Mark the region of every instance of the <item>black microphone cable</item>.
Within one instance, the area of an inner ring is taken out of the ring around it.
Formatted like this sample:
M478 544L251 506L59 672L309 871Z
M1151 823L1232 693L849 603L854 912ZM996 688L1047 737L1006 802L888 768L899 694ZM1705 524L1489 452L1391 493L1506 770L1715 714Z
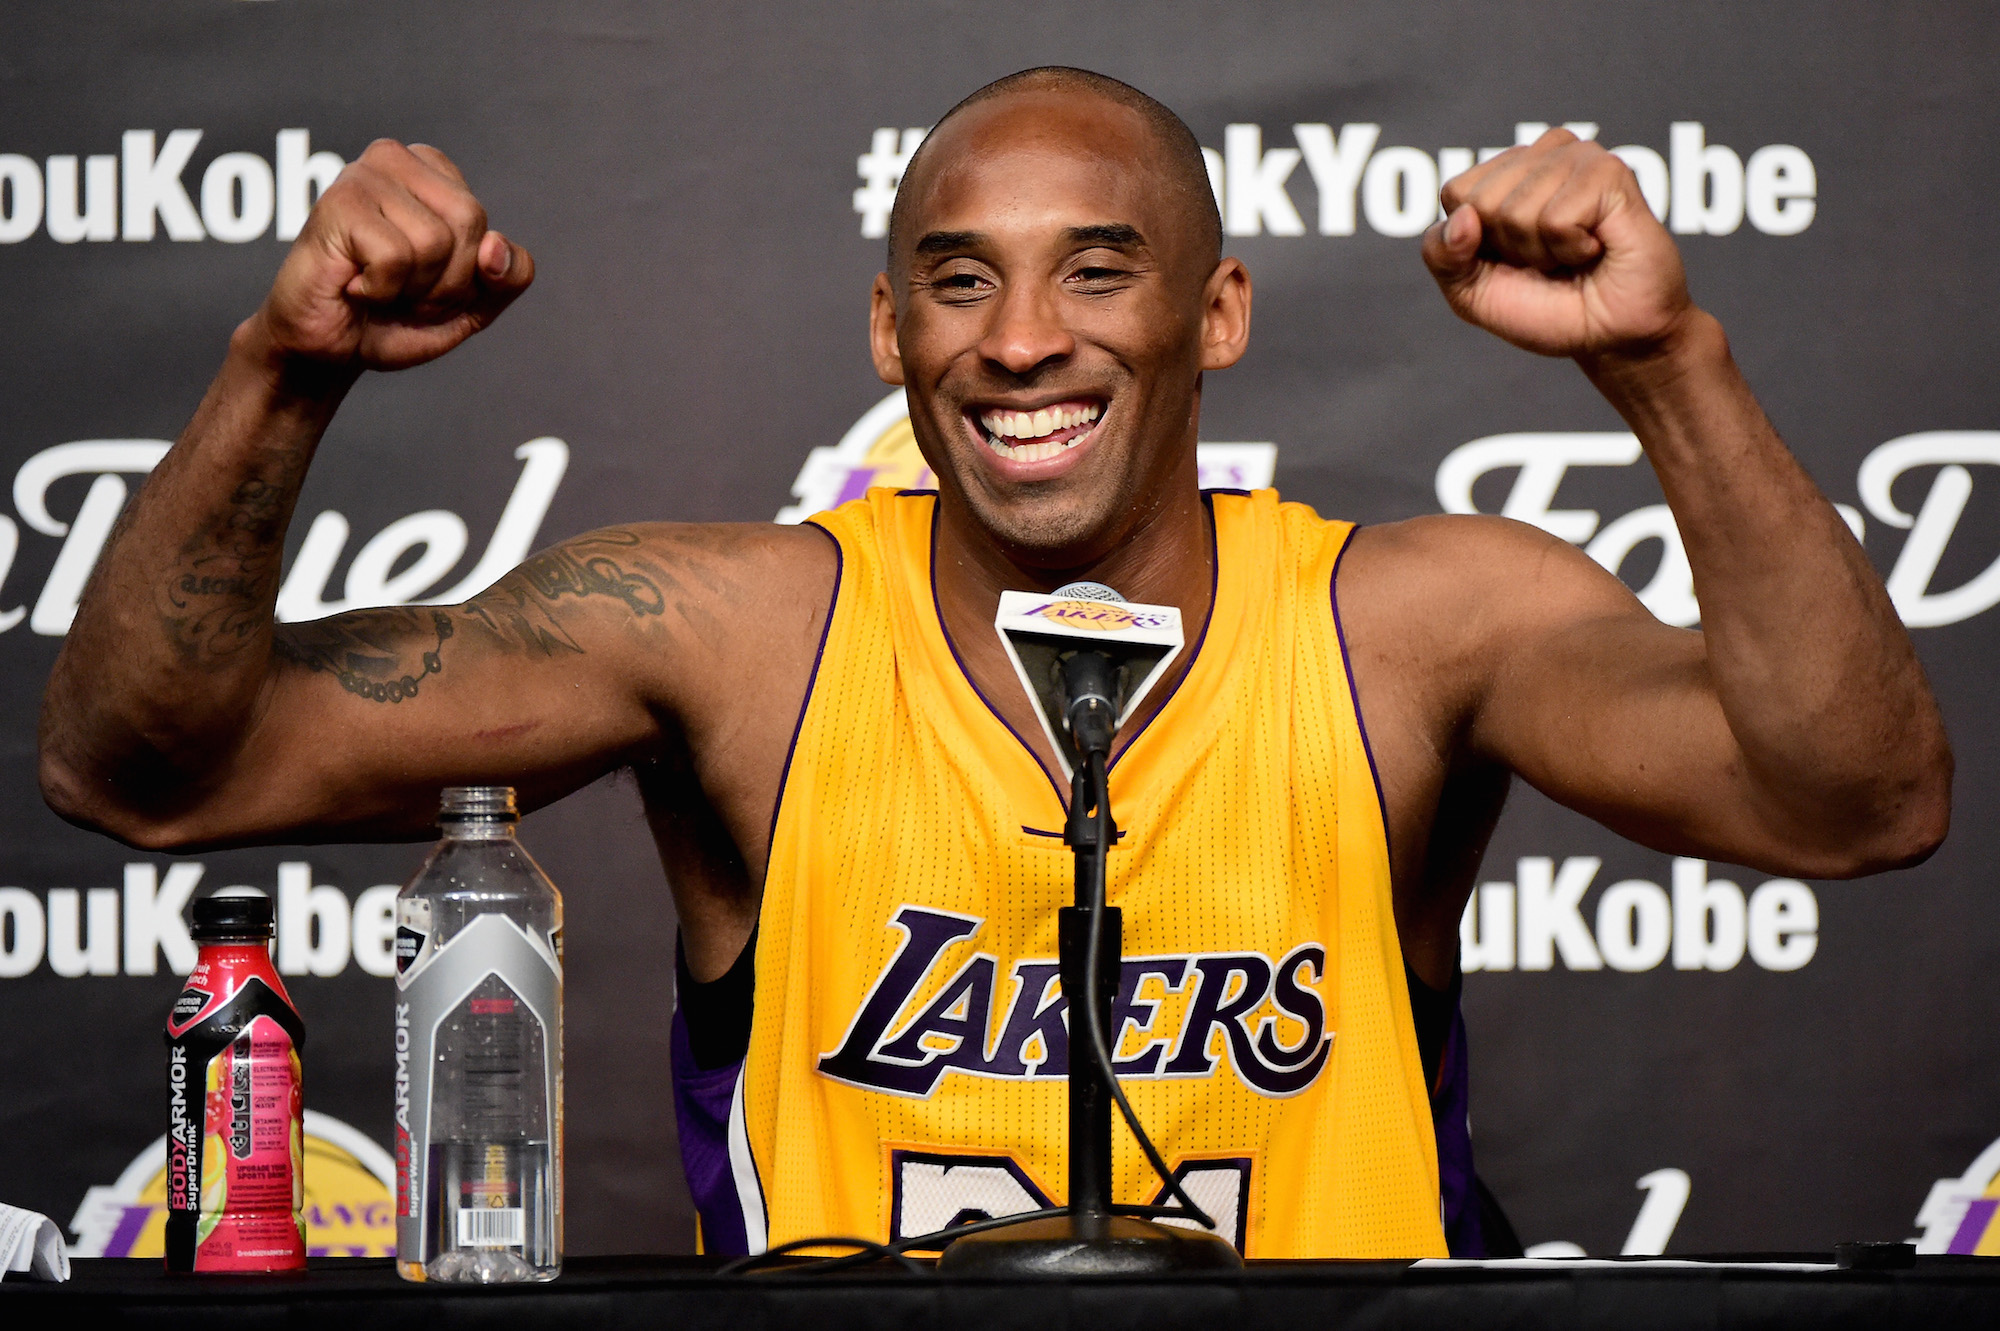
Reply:
M1090 891L1091 913L1086 946L1084 993L1080 998L1090 1053L1127 1125L1150 1164L1182 1211L1176 1212L1158 1208L1147 1208L1162 1216L1181 1214L1212 1231L1215 1221L1190 1198L1141 1125L1120 1084L1103 1028L1098 1004L1094 1000L1099 988L1103 917L1106 906L1107 861L1111 842L1108 787L1104 752L1094 749L1087 756L1089 794L1096 810L1096 844ZM1074 1012L1079 1004L1073 1000L1070 1011Z
M1070 1012L1082 1009L1083 1044L1146 1159L1177 1206L1112 1205L1111 1213L1153 1219L1186 1218L1213 1232L1215 1220L1192 1200L1146 1133L1121 1086L1095 997L1102 981L1100 961L1111 833L1106 752L1110 746L1114 710L1109 696L1113 682L1107 672L1101 682L1088 671L1093 688L1085 688L1099 706L1083 707L1083 717L1066 717L1075 735L1077 720L1086 721L1091 734L1078 736L1086 780L1072 786L1072 799L1087 797L1096 816L1094 861L1089 883L1090 923L1087 932L1083 993L1071 1001ZM950 1226L940 1230L887 1243L845 1236L807 1237L734 1260L717 1271L720 1276L749 1273L807 1248L853 1248L851 1253L816 1260L792 1269L796 1273L827 1273L890 1259L911 1270L907 1252L937 1250L958 1238L1027 1221L1073 1214L1066 1205ZM1071 1059L1075 1059L1074 1021Z
M1212 1232L1215 1220L1194 1202L1171 1171L1139 1121L1120 1084L1094 997L1101 982L1102 923L1107 893L1107 863L1111 842L1107 772L1104 752L1094 749L1087 755L1084 789L1096 812L1095 853L1089 888L1092 910L1086 945L1084 992L1071 1001L1070 1012L1083 1011L1084 1047L1104 1080L1129 1130L1177 1206L1113 1205L1112 1213L1151 1219L1189 1218ZM915 1271L906 1253L940 1249L957 1238L1036 1219L1056 1218L1072 1213L1068 1205L970 1222L887 1243L845 1236L825 1236L799 1239L737 1259L720 1268L718 1275L748 1274L807 1248L854 1248L852 1253L819 1259L790 1269L793 1274L830 1273L888 1259ZM1072 1060L1077 1041L1072 1039Z

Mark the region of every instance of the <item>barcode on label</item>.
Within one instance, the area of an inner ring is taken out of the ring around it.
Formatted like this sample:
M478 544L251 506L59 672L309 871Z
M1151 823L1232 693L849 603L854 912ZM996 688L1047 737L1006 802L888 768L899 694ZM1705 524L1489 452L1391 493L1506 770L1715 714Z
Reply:
M524 1241L523 1209L519 1207L503 1208L472 1207L457 1211L457 1244L462 1247L521 1247Z

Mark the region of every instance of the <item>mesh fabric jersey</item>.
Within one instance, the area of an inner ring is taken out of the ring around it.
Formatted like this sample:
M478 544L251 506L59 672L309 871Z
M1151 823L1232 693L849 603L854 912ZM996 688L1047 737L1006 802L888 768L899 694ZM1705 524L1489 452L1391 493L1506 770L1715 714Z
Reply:
M816 519L841 550L836 599L781 791L755 945L755 995L748 1055L730 1080L712 1085L714 1148L686 1141L706 1251L739 1253L822 1233L888 1239L1061 1201L1066 1177L1066 1015L1057 975L1057 912L1073 894L1063 793L969 679L940 620L932 579L936 496L879 489ZM1168 1163L1246 1257L1442 1257L1437 1153L1393 915L1382 803L1351 689L1333 588L1350 527L1263 492L1211 492L1216 577L1212 609L1176 691L1113 761L1109 789L1120 836L1108 859L1108 902L1124 912L1124 960L1114 1002L1115 1056L1128 1096ZM1119 1202L1160 1202L1164 1190L1122 1126L1114 1129L1113 1194Z

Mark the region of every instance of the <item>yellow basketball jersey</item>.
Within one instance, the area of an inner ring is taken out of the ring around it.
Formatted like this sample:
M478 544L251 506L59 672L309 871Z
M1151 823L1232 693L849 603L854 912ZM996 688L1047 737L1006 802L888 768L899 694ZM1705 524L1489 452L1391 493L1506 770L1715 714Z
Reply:
M749 1251L816 1234L900 1239L976 1214L1000 1215L1060 1203L1066 1179L1066 1012L1057 977L1057 909L1072 900L1072 855L1060 838L1066 811L1053 780L965 676L941 623L931 581L935 495L878 490L814 520L836 539L842 557L835 601L781 791L756 942L753 1032L730 1112L729 1153ZM1109 857L1108 902L1123 909L1125 958L1114 1003L1115 1054L1127 1094L1162 1154L1225 1235L1250 1257L1408 1257L1445 1255L1432 1125L1394 922L1382 805L1351 690L1331 587L1350 528L1265 492L1212 494L1217 575L1211 613L1178 690L1110 768L1112 808L1122 834ZM1160 1203L1165 1193L1122 1124L1114 1124L1114 1198L1123 1203Z

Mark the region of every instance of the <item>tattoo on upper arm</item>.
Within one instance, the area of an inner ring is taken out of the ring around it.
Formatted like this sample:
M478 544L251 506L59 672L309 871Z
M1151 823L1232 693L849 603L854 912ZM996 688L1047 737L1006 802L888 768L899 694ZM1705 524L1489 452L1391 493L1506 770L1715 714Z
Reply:
M698 607L678 577L645 554L642 536L627 530L610 528L533 556L494 586L460 607L404 607L357 611L310 623L278 627L272 643L277 657L313 672L330 674L347 691L372 702L397 703L416 696L425 680L444 673L447 641L453 642L452 654L523 654L547 658L584 654L585 648L564 621L570 602L621 602L634 622L660 618L671 607L706 641L716 623ZM720 587L689 564L677 570L718 592Z
M279 658L313 671L329 673L349 692L370 701L396 703L416 696L423 680L442 671L443 644L454 636L456 627L449 612L438 608L398 608L354 612L277 630L272 649ZM406 669L404 662L412 643L427 640L426 634L434 634L434 645L421 653L420 665Z
M488 591L470 600L463 609L506 645L551 656L563 651L584 651L555 614L563 598L609 597L622 601L634 617L660 617L667 605L658 579L624 565L633 562L642 538L628 530L612 529L536 554Z

